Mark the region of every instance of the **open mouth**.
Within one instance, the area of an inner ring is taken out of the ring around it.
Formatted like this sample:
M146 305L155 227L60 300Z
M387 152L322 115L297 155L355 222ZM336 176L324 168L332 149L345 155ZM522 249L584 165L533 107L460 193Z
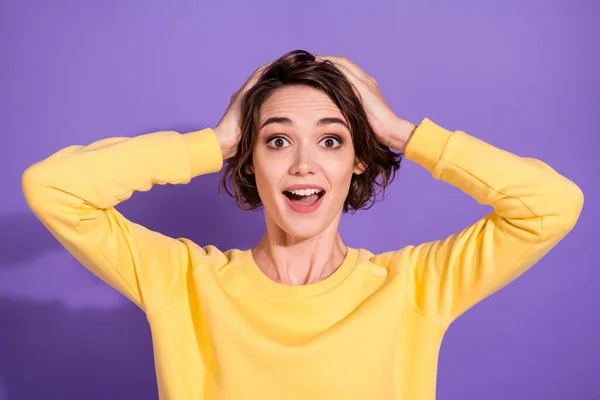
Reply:
M283 194L292 202L297 205L302 206L309 206L319 201L321 197L325 194L325 190L313 189L301 189L303 190L284 191Z

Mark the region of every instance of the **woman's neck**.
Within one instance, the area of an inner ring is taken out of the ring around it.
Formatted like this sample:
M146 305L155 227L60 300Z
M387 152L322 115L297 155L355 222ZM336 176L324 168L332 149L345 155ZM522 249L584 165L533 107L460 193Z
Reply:
M274 225L267 222L267 230L252 252L253 258L262 272L272 280L282 284L295 286L309 284L323 280L336 271L345 258L347 249L340 236L338 230L339 221L336 221L320 233L309 238L301 239L293 237Z

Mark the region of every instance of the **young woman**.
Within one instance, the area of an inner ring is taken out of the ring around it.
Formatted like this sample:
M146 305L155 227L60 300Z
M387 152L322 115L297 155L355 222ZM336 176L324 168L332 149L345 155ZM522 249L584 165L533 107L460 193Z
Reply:
M34 213L71 254L92 272L136 303L147 315L153 339L159 391L162 399L379 399L434 399L438 353L446 329L458 316L523 273L555 246L574 226L584 203L580 188L540 160L518 157L460 131L449 131L426 118L417 126L397 116L387 105L374 79L344 57L316 57L304 51L293 51L257 70L233 97L218 126L189 133L159 132L128 138L107 138L87 146L70 146L27 169L23 177L24 194ZM433 177L458 187L479 203L491 205L495 211L446 239L379 254L345 245L337 230L342 213L370 207L378 190L391 182L403 156L429 170ZM127 220L114 207L137 191L147 191L155 184L186 184L194 177L220 171L228 159L221 183L243 209L264 208L267 229L255 249L222 251L210 245L202 247L186 239L170 238Z

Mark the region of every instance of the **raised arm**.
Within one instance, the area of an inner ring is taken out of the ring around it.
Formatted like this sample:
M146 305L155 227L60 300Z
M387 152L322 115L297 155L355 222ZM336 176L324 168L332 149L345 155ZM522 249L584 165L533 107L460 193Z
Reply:
M158 132L130 138L109 138L84 146L70 146L31 166L23 173L22 188L28 205L45 226L73 256L94 274L130 299L145 311L166 304L184 294L186 269L188 265L188 252L184 241L174 239L152 231L127 219L115 209L116 205L127 199L136 191L148 191L155 184L185 184L198 175L219 171L222 166L221 148L212 128L185 134L173 132Z
M583 206L583 194L578 186L543 162L532 158L524 158L495 147L461 131L450 132L425 118L413 134L406 149L405 156L429 170L433 177L457 187L481 204L491 205L494 211L465 229L445 239L423 244L385 255L407 278L407 302L416 312L435 323L446 326L475 304L506 285L525 272L553 248L576 224Z
M255 84L269 63L258 68L232 96L227 109L216 127L183 134L172 131L157 132L130 138L109 138L84 146L70 146L31 166L23 173L22 186L27 203L44 225L71 254L94 274L130 299L146 312L171 303L185 294L187 270L190 266L188 240L174 239L148 229L128 220L115 209L116 205L127 199L136 191L149 191L154 184L185 184L198 175L220 171L224 160L235 156L241 135L241 102L245 93ZM202 249L205 254L214 248L209 246Z

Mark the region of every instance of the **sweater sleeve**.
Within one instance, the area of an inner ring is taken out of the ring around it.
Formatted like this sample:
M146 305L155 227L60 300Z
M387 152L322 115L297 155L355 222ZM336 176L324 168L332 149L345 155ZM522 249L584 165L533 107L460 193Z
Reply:
M428 170L434 178L451 184L473 198L479 203L492 206L493 211L467 228L444 239L409 247L403 262L407 264L407 302L413 310L432 322L445 327L471 307L517 278L549 252L576 224L583 206L583 193L577 185L540 160L521 157L495 147L461 131L448 131L425 118L414 133L406 149L405 156Z
M223 162L220 147L212 129L208 129L182 134L171 131L157 132L129 138L107 138L85 146L70 146L29 167L22 176L22 189L29 207L50 232L76 259L94 274L127 297L145 311L168 304L185 294L185 279L189 261L187 246L184 241L165 236L130 221L115 209L116 205L129 198L136 191L149 191L154 184L186 184L195 176L220 171Z

